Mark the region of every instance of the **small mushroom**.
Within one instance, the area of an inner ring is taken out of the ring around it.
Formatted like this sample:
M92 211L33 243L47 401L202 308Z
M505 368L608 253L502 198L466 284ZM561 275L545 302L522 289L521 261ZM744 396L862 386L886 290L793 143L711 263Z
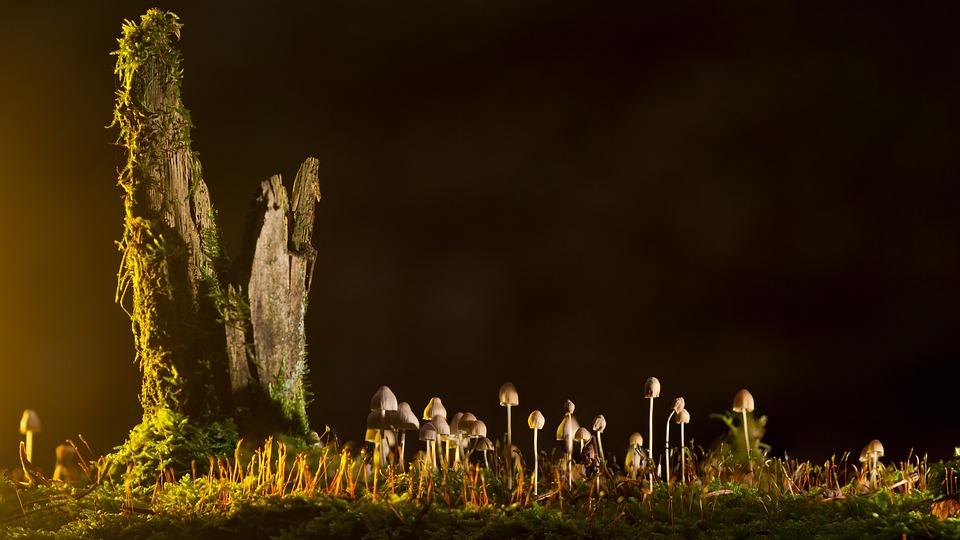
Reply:
M448 422L445 416L437 415L430 421L434 424L436 431L436 438L434 446L434 458L438 465L442 463L446 468L447 464L447 453L445 449L445 445L440 444L449 437L451 430ZM438 451L443 453L439 458L437 455Z
M82 480L83 474L83 470L80 464L79 456L75 448L71 444L63 443L55 448L56 458L56 463L52 478L56 481L62 481L71 484Z
M670 475L671 465L669 440L670 424L674 415L684 408L684 398L678 397L671 402L671 411L668 417L666 425L665 448L665 469L667 474L667 478L669 481Z
M533 492L535 496L537 494L538 474L538 459L537 438L538 431L544 427L545 423L545 418L539 410L533 410L528 418L528 427L534 431L534 441L533 445L534 449L534 460L533 485Z
M593 438L589 430L584 427L578 427L574 434L574 442L580 442L580 451L582 454L585 444Z
M732 411L742 413L742 425L746 447L746 454L749 465L749 469L752 474L753 466L750 454L749 425L748 427L747 413L753 411L755 406L754 399L751 393L747 389L742 389L734 396Z
M436 470L436 463L435 448L434 444L437 438L437 431L435 426L432 421L428 421L421 426L418 433L419 435L419 440L426 443L426 453L425 453L427 465L431 470Z
M601 435L604 430L605 432L606 425L606 421L604 416L601 414L596 416L593 420L592 427L596 435L599 457L602 464L606 461L603 452Z
M481 420L476 420L471 422L466 435L468 439L476 441L474 445L475 446L479 445L480 440L486 438L487 434L487 429L485 423ZM466 457L466 461L469 463L470 456L475 449L474 447ZM463 423L461 419L461 424Z
M413 412L410 406L407 402L400 402L396 411L393 417L393 427L400 432L400 458L401 472L405 469L404 461L405 447L405 435L407 430L418 430L420 426L417 418Z
M870 470L870 483L871 487L876 487L877 477L878 461L884 454L884 449L879 440L875 439L867 444L862 451L860 457L860 462L868 462Z
M564 417L558 427L556 439L563 443L568 480L568 484L572 487L572 457L574 436L579 426L572 414L575 408L574 403L568 399L565 403L563 408L564 412Z
M25 449L27 460L32 463L33 457L33 434L41 432L41 424L37 414L33 409L28 409L24 411L20 424L20 433L25 435Z
M681 434L681 482L685 484L685 456L686 452L684 426L690 422L690 413L685 408L677 413L676 423L680 424Z
M432 397L430 400L424 410L423 417L424 420L431 420L437 416L442 416L446 419L447 412L439 397Z
M654 399L659 397L661 392L661 385L659 381L656 377L650 377L645 381L644 388L644 397L650 400L649 411L649 427L648 434L649 438L648 443L649 448L648 451L650 457L653 458L653 417ZM653 474L651 469L650 480L651 488L653 484Z
M631 479L635 480L642 465L643 457L643 437L637 432L630 434L625 463L625 469Z
M519 404L519 400L517 391L514 385L510 382L506 382L501 387L499 391L499 401L500 405L506 407L507 417L507 435L505 449L511 448L512 444L512 427L511 408ZM507 475L508 489L512 489L512 475Z
M374 496L376 492L377 477L381 464L383 439L386 420L386 414L392 411L396 411L398 407L397 399L393 392L386 386L381 386L375 393L371 400L370 408L372 412L378 413L381 419L381 424L379 437L376 443L377 448L374 454Z
M489 464L487 456L487 451L494 451L494 446L491 440L487 437L483 437L477 442L476 449L482 452L484 463L485 468L489 469Z

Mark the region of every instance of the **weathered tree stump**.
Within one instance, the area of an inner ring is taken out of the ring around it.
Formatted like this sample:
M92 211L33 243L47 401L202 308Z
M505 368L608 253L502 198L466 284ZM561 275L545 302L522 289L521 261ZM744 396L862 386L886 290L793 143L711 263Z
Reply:
M305 436L309 430L306 414L304 314L316 250L310 245L316 203L319 199L317 159L308 158L296 176L291 200L278 175L263 182L252 208L244 249L235 266L226 255L197 156L191 148L189 113L180 100L181 73L179 52L175 47L181 28L177 15L150 9L138 23L125 22L115 71L120 81L114 123L120 130L119 143L127 149L127 164L120 174L125 210L122 265L118 278L117 300L130 313L138 361L144 376L140 396L145 421L168 411L196 426L232 419L257 433Z

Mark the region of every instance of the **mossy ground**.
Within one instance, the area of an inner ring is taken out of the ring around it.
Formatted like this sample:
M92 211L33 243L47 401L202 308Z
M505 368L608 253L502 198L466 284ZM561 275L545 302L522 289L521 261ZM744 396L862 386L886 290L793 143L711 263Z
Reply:
M756 472L751 478L743 466L722 455L701 455L689 472L697 476L693 483L657 482L654 486L624 477L614 464L599 472L599 491L596 476L579 477L569 488L559 466L546 456L539 497L530 492L529 475L516 477L517 488L509 491L496 469L475 468L430 472L417 460L404 472L388 466L374 486L366 451L332 445L294 453L281 443L272 442L252 452L238 446L232 458L222 457L195 464L190 472L177 477L172 471L157 476L152 484L137 484L122 474L109 474L109 459L103 458L89 470L92 486L44 485L25 486L6 478L0 491L0 534L10 538L490 538L960 538L960 518L939 519L930 511L938 498L955 490L950 481L958 462L930 464L920 460L885 467L876 486L870 485L862 468L827 461L823 467L774 459L755 462ZM838 475L844 466L852 472Z

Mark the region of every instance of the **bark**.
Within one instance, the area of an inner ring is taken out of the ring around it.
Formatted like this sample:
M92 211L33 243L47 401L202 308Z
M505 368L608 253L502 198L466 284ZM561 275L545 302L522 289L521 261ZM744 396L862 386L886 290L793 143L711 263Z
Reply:
M228 328L228 348L232 366L231 377L235 400L253 411L259 410L269 423L304 432L307 428L304 379L305 371L305 341L304 320L315 251L310 244L313 227L315 203L319 198L317 159L310 158L301 166L294 183L292 201L277 174L264 182L251 210L243 258L240 262L239 279L245 287L249 310L249 323L244 333L247 339L242 343L237 328ZM241 313L240 307L235 303L231 308L233 313Z
M176 16L151 9L139 25L127 22L118 53L117 73L120 77L115 122L121 129L120 141L128 149L128 161L119 181L125 192L125 230L122 242L123 262L118 281L118 301L129 306L138 359L143 373L141 397L145 417L166 408L202 422L225 416L256 424L263 430L301 435L308 433L304 390L305 359L304 314L315 252L310 243L318 192L318 161L312 157L303 164L294 183L292 202L277 175L263 183L254 205L245 251L236 273L232 270L223 249L206 185L200 176L200 164L190 146L190 118L180 99L180 56L174 45L180 26Z

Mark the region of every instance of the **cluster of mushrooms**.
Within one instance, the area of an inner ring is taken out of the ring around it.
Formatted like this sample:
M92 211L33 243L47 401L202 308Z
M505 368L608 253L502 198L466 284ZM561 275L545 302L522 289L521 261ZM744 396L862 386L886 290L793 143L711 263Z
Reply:
M481 452L483 466L490 468L490 455L496 447L488 436L487 425L472 413L456 413L449 417L440 397L431 398L419 418L407 402L399 402L388 386L381 386L373 396L367 422L366 442L373 443L373 467L375 476L384 461L396 459L401 471L405 470L406 433L413 430L424 445L422 464L430 470L453 469L469 466L473 453ZM602 435L606 427L606 420L602 414L595 416L589 427L581 426L574 415L575 405L570 399L563 404L563 416L556 430L556 440L561 442L564 455L561 469L568 483L588 477L587 469L605 466ZM653 411L655 399L660 397L661 385L657 377L650 377L644 383L644 398L649 400L649 426L645 449L643 436L637 431L630 435L623 471L629 479L638 480L646 472L651 488L660 471L660 464L654 461ZM662 464L669 470L677 456L670 449L670 425L675 422L680 428L680 482L686 482L686 461L688 451L685 427L691 420L683 397L672 399L667 420ZM519 405L518 393L513 384L507 381L499 390L499 400L507 414L504 454L496 458L507 464L506 470L522 471L519 449L513 445L512 408ZM742 415L743 434L749 467L752 474L751 444L747 414L755 409L754 398L748 390L742 389L734 396L732 410ZM538 443L538 432L545 428L545 416L538 410L532 410L527 419L528 427L533 430L533 466L531 481L533 493L537 494L540 469ZM864 448L861 459L871 471L871 483L875 484L879 457L883 455L882 445L876 439ZM511 489L515 477L507 473L505 480ZM574 451L579 455L578 470L574 470Z

